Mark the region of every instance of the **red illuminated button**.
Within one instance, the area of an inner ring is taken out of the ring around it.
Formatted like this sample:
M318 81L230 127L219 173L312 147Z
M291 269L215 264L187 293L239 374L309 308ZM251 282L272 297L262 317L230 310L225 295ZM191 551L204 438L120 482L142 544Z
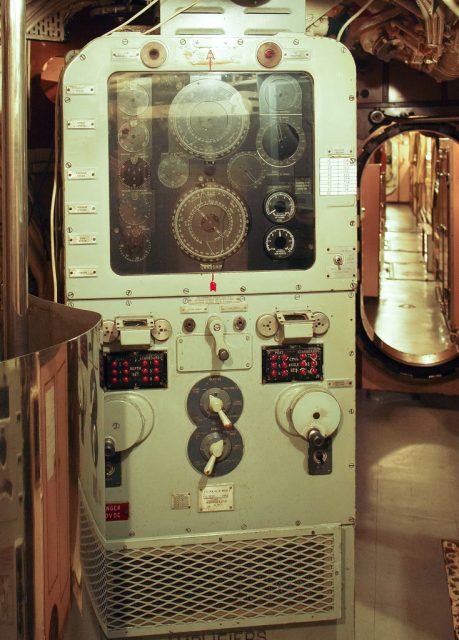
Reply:
M128 369L124 369L123 372L124 375L128 375L129 374L129 370Z
M287 375L288 377L288 371L284 370L283 372L282 370L282 376L286 377Z
M272 59L275 55L276 52L271 48L267 48L264 53L264 57L267 59Z
M113 379L112 377L112 382L113 384L117 384L118 380L118 379L114 377Z
M128 383L129 382L129 378L128 377L124 377L123 380L124 383Z
M271 365L272 370L273 369L276 369L278 367L278 363L277 362L273 362Z
M285 354L282 355L282 360L284 360L284 361L288 359L288 356Z
M156 374L160 372L160 369L157 367L154 368L154 373Z
M300 362L300 366L303 367L307 366L307 364L305 360L303 360Z
M143 360L142 362L142 366L144 367L148 366L148 362L147 360Z
M125 361L122 363L124 367L128 367L129 366L129 362L127 361Z
M156 375L157 376L154 376L153 380L155 381L153 382L158 382L160 381L160 377Z
M310 356L313 360L316 360L317 358L317 353L311 353Z
M117 368L117 363L118 362L114 361L112 363L112 368L115 369Z
M312 368L310 371L311 374L317 374L318 370L316 368Z
M288 364L285 362L283 362L281 366L282 366L282 369L286 369L288 368Z
M271 372L271 376L273 377L277 377L278 375L278 371L274 370Z
M144 374L148 374L149 372L150 371L146 368L142 370L143 375Z
M146 383L150 380L149 379L148 376L144 376L142 379L143 382Z
M302 368L300 370L300 374L302 375L306 375L307 371L306 373L306 369Z
M276 355L271 355L271 361L274 361L272 362L276 361L278 356Z
M301 359L305 359L306 357L306 353L301 353L300 356Z
M156 358L153 362L154 366L158 366L160 363L161 362L157 359Z

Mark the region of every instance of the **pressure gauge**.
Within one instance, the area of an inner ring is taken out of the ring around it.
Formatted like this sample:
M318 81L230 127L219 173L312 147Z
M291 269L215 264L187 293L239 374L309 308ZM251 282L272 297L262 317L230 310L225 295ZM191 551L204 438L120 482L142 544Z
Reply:
M238 251L243 244L248 231L248 214L246 206L240 197L232 190L221 185L214 184L207 186L193 189L185 194L179 201L173 214L172 225L173 234L181 250L194 259L204 262L218 262L224 260Z
M122 256L129 262L140 262L146 259L151 250L151 243L147 230L140 227L128 227L124 229L122 238L119 245L119 249Z
M149 104L149 97L145 89L139 86L131 86L120 91L118 95L118 105L121 111L128 115L135 116L141 115L147 108Z
M124 150L132 153L140 151L147 146L150 139L150 135L148 129L144 124L135 121L131 123L129 122L124 123L120 128L118 132L118 141L120 145Z
M241 189L253 189L260 185L263 181L264 175L264 169L259 157L254 152L242 152L229 159L227 172L229 180L233 187Z
M286 223L294 217L296 209L293 197L287 192L280 191L278 192L274 192L268 195L264 203L264 211L268 219L275 223L280 224Z
M284 227L274 227L266 234L264 244L265 244L265 248L269 256L273 259L285 259L291 256L294 251L295 245L295 239L293 233L288 229Z
M273 74L266 79L263 83L260 90L260 95L261 109L265 106L269 112L298 112L301 107L301 88L297 80L289 74Z
M207 160L212 160L225 156L239 147L246 137L249 127L249 114L243 98L239 92L231 85L218 79L208 78L192 82L184 87L175 97L171 104L169 115L171 128L181 146L188 152L197 157Z
M268 123L261 127L257 135L257 150L263 160L269 164L275 166L289 166L295 163L304 153L306 146L306 142L305 135L302 129L295 127L292 123L282 119L278 119L274 120L270 119Z
M164 156L161 161L158 167L158 177L161 183L165 186L172 189L180 188L187 182L189 175L189 163L187 158L180 154L171 153Z
M123 183L132 188L137 188L141 187L150 175L150 166L142 157L134 156L129 158L122 164L120 172L120 177Z
M125 195L121 200L119 208L119 214L122 221L127 225L141 225L146 223L150 219L152 208L152 199L151 194L140 194L135 192Z

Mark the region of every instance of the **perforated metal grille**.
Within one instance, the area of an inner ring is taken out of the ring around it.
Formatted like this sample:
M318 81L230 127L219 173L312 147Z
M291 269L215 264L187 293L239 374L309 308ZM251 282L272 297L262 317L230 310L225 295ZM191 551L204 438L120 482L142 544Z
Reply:
M62 41L65 39L64 23L62 17L61 12L58 11L42 20L27 30L27 38L35 40Z
M157 547L113 550L105 549L97 539L95 530L83 508L81 522L81 545L85 574L97 615L111 637L122 636L136 629L138 634L159 632L165 629L183 631L214 626L226 621L228 627L244 623L265 624L306 621L312 618L335 619L340 615L340 537L338 528L321 533L270 537L256 532L241 534L241 540L223 536L216 541L207 541L203 538L195 544L167 545L163 539Z

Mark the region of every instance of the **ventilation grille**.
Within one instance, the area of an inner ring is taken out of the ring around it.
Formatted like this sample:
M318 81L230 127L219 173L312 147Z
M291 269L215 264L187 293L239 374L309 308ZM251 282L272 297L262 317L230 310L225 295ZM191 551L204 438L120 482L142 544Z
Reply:
M38 22L32 27L27 29L27 38L35 40L58 41L64 41L65 37L64 23L62 17L61 12L59 10L53 14Z
M313 619L336 619L340 614L340 570L339 529L308 535L258 537L235 540L221 537L220 541L111 551L105 550L93 539L88 518L82 517L82 552L86 577L94 605L100 621L111 637L124 636L127 630L141 634L159 632L167 629L174 632L225 626L232 627L247 624L276 624L307 621Z

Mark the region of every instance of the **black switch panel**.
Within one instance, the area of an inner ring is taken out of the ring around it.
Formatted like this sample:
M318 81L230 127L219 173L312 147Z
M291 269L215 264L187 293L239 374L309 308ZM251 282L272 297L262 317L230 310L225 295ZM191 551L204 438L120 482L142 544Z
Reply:
M109 390L120 390L142 388L163 388L167 387L167 351L133 351L131 352L120 352L104 354L104 380L105 388Z
M323 344L291 344L280 347L263 347L262 354L262 383L278 383L294 381L319 381L323 380Z

